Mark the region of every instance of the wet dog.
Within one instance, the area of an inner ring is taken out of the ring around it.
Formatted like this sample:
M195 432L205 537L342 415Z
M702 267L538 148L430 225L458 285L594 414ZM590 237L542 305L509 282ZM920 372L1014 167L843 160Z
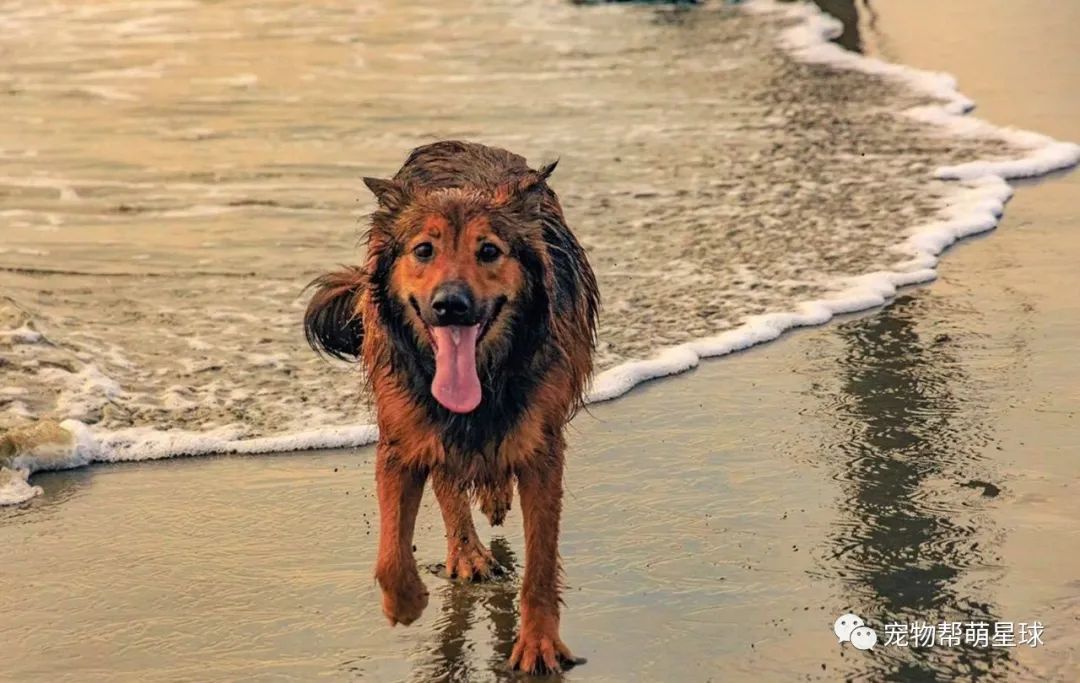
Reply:
M305 334L315 349L340 358L361 360L376 409L379 432L376 473L380 518L379 550L375 573L383 594L383 611L392 624L414 622L426 607L428 596L412 553L413 530L425 482L430 478L446 525L448 573L464 580L489 578L498 568L473 526L470 505L475 499L492 524L502 524L517 486L524 521L526 556L521 598L521 626L509 664L526 672L554 671L576 660L559 636L561 574L558 546L565 447L564 426L581 405L592 365L599 297L595 278L582 248L566 224L559 201L546 182L556 164L530 169L523 158L504 150L458 141L443 141L415 149L393 179L363 179L378 201L367 238L366 263L320 277L305 317Z

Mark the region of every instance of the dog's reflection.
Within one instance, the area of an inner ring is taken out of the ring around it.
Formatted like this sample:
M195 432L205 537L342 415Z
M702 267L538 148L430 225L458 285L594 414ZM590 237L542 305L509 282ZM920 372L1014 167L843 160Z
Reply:
M415 673L414 680L449 682L468 682L480 680L516 680L520 677L508 669L507 665L515 639L518 624L515 602L519 588L516 558L505 538L492 537L490 548L496 560L506 571L503 575L485 583L470 583L448 580L433 592L441 604L439 615L434 624L435 638L430 651L424 658L425 662ZM477 650L476 638L470 638L469 633L474 625L487 623L489 629L492 654L484 660ZM440 565L436 568L445 578L445 570ZM544 680L560 680L559 676L549 676Z

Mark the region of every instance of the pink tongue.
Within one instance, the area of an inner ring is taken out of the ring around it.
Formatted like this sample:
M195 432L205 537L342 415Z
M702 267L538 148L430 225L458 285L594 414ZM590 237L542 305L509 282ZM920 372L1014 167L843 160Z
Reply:
M468 413L475 409L481 401L481 388L476 368L476 344L480 325L472 326L446 326L430 328L435 339L436 353L436 369L431 391L436 400L449 410L459 413Z

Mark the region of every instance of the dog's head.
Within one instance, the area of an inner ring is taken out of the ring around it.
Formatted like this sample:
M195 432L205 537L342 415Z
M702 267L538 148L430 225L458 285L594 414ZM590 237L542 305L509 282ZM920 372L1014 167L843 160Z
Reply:
M369 238L368 270L372 279L372 294L391 327L405 327L408 344L423 356L431 378L430 391L439 404L453 413L470 413L482 400L481 376L490 377L527 333L544 334L540 328L528 330L528 324L542 325L547 303L543 287L545 250L542 213L539 209L544 181L554 168L554 164L490 189L464 188L417 189L393 180L364 179L379 201Z

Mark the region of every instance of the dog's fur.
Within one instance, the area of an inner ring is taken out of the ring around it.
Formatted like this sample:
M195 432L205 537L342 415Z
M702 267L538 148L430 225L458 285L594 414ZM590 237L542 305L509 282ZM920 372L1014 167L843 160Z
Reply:
M383 609L390 622L408 624L419 617L428 599L412 553L413 530L424 485L429 476L442 511L448 543L447 572L464 580L488 578L498 568L473 527L469 497L475 498L493 524L500 524L509 509L516 481L525 525L526 559L521 598L521 627L510 665L530 673L556 669L575 660L559 637L560 575L558 541L565 445L563 427L580 405L591 372L599 298L595 279L584 252L566 224L557 197L546 183L555 163L533 171L519 155L473 143L444 141L417 148L392 180L364 178L379 202L367 236L367 258L363 268L351 267L319 278L305 318L305 334L313 347L338 358L362 360L379 425L376 473L381 522L376 577L383 591ZM434 355L429 302L439 285L451 279L466 283L488 315L475 352L483 399L470 413L451 412L433 397ZM493 244L499 255L493 263L482 260L471 244ZM415 248L424 240L438 255L423 262Z

